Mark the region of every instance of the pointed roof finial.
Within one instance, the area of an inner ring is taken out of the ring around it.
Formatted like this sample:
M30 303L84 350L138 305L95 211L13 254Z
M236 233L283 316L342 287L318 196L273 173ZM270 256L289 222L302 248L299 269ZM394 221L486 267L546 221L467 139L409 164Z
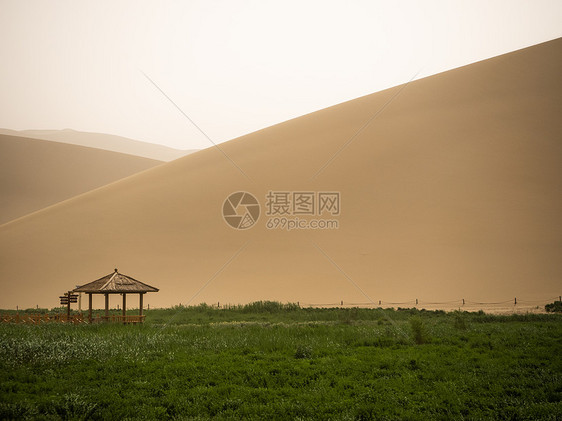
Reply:
M118 269L116 268L113 270L116 272L118 272Z

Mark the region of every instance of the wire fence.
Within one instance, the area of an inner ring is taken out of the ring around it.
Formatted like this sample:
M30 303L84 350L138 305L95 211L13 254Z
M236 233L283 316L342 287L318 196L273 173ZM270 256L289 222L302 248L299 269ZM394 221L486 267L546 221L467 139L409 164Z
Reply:
M515 297L507 300L491 302L474 301L466 299L461 299L445 301L426 301L418 299L414 299L406 301L394 301L376 300L372 302L350 302L344 301L329 303L298 303L300 307L331 308L351 308L355 307L364 308L413 308L431 310L440 310L451 311L455 310L466 311L483 311L491 313L545 313L545 305L557 301L562 301L562 296L558 296L547 299L535 300L522 300Z

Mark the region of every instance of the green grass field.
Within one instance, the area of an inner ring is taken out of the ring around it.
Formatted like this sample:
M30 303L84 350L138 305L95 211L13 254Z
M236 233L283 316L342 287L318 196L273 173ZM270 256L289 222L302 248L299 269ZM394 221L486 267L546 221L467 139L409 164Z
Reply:
M334 419L562 419L562 316L558 314L497 316L480 313L451 313L410 310L356 309L309 309L275 303L255 303L248 306L217 310L206 306L148 311L145 325L0 325L0 419Z

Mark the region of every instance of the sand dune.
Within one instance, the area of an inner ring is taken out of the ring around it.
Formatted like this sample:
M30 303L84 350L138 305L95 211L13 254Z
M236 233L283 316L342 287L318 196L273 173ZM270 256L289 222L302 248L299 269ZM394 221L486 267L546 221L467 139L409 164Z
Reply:
M531 299L560 295L562 272L562 141L561 97L562 93L562 38L350 101L221 144L222 151L250 178L246 178L217 148L210 148L144 172L0 227L0 307L56 305L58 294L69 288L101 277L116 267L122 272L161 289L147 298L152 307L200 301L230 303L267 299L306 303L367 302L360 289L373 300L402 301L413 299L440 301L461 298L490 302L515 296ZM267 230L264 199L269 191L337 191L342 195L338 230ZM251 192L261 203L261 215L255 227L235 231L220 217L226 197L236 191ZM374 120L365 125L382 108Z
M0 129L0 134L46 140L76 145L89 147L143 157L166 162L182 157L194 152L196 150L181 150L159 145L135 140L119 136L101 133L83 132L70 129L58 130L23 130L19 131L7 129Z
M62 201L163 163L155 160L97 149L54 142L0 134L0 224L1 224Z

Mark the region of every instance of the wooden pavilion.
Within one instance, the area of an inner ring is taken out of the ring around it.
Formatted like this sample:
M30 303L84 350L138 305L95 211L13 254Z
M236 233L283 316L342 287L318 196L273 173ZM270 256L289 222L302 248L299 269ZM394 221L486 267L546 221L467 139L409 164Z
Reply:
M93 321L92 314L92 294L103 294L105 297L105 315L101 320L128 323L141 323L144 321L143 308L143 298L145 293L150 292L158 292L159 289L141 282L129 276L119 273L117 267L114 272L94 281L74 289L73 292L84 293L88 294L88 319L90 323ZM122 294L122 316L109 316L109 298L110 294ZM127 294L139 294L139 316L126 316L126 300Z

